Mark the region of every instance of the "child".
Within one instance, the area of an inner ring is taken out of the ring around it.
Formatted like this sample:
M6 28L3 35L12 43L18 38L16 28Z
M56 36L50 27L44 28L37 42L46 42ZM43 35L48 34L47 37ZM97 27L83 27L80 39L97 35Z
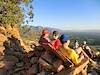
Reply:
M51 41L52 47L57 50L59 47L60 45L61 47L61 43L59 39L60 33L56 31L53 31L53 33Z

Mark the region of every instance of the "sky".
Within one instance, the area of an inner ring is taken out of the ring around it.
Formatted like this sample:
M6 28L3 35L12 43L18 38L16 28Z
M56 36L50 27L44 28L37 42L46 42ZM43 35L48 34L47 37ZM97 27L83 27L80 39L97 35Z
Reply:
M100 30L100 0L34 0L34 2L32 4L34 8L33 13L34 11L34 21L35 22L31 23L33 26L38 26L49 27L58 28L64 30Z

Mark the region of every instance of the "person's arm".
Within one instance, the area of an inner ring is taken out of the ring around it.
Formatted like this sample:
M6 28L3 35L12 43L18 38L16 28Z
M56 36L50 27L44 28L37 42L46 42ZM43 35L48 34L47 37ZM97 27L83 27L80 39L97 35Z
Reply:
M51 43L48 43L48 46L55 50L55 49Z
M56 49L60 48L58 47L62 45L61 44L60 40L57 40L55 43L55 49Z

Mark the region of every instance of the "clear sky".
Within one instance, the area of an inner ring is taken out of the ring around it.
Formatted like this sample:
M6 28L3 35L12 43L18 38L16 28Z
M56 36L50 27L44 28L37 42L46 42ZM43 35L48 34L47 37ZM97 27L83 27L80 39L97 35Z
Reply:
M33 13L34 11L34 23L33 21L32 25L37 26L51 27L67 30L86 30L90 29L88 30L95 29L93 30L97 29L96 30L100 29L100 0L34 0L33 5L34 9Z

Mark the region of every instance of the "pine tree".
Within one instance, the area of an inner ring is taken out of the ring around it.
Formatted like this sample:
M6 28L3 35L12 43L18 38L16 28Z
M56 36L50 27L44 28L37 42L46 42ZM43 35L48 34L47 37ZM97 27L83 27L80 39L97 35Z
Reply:
M33 8L31 4L33 0L0 0L0 24L3 24L4 26L11 25L21 25L19 24L23 23L24 17L25 19L27 14L30 19L34 18L33 17L33 13L32 10ZM24 7L25 8L29 9L29 11L24 11Z

